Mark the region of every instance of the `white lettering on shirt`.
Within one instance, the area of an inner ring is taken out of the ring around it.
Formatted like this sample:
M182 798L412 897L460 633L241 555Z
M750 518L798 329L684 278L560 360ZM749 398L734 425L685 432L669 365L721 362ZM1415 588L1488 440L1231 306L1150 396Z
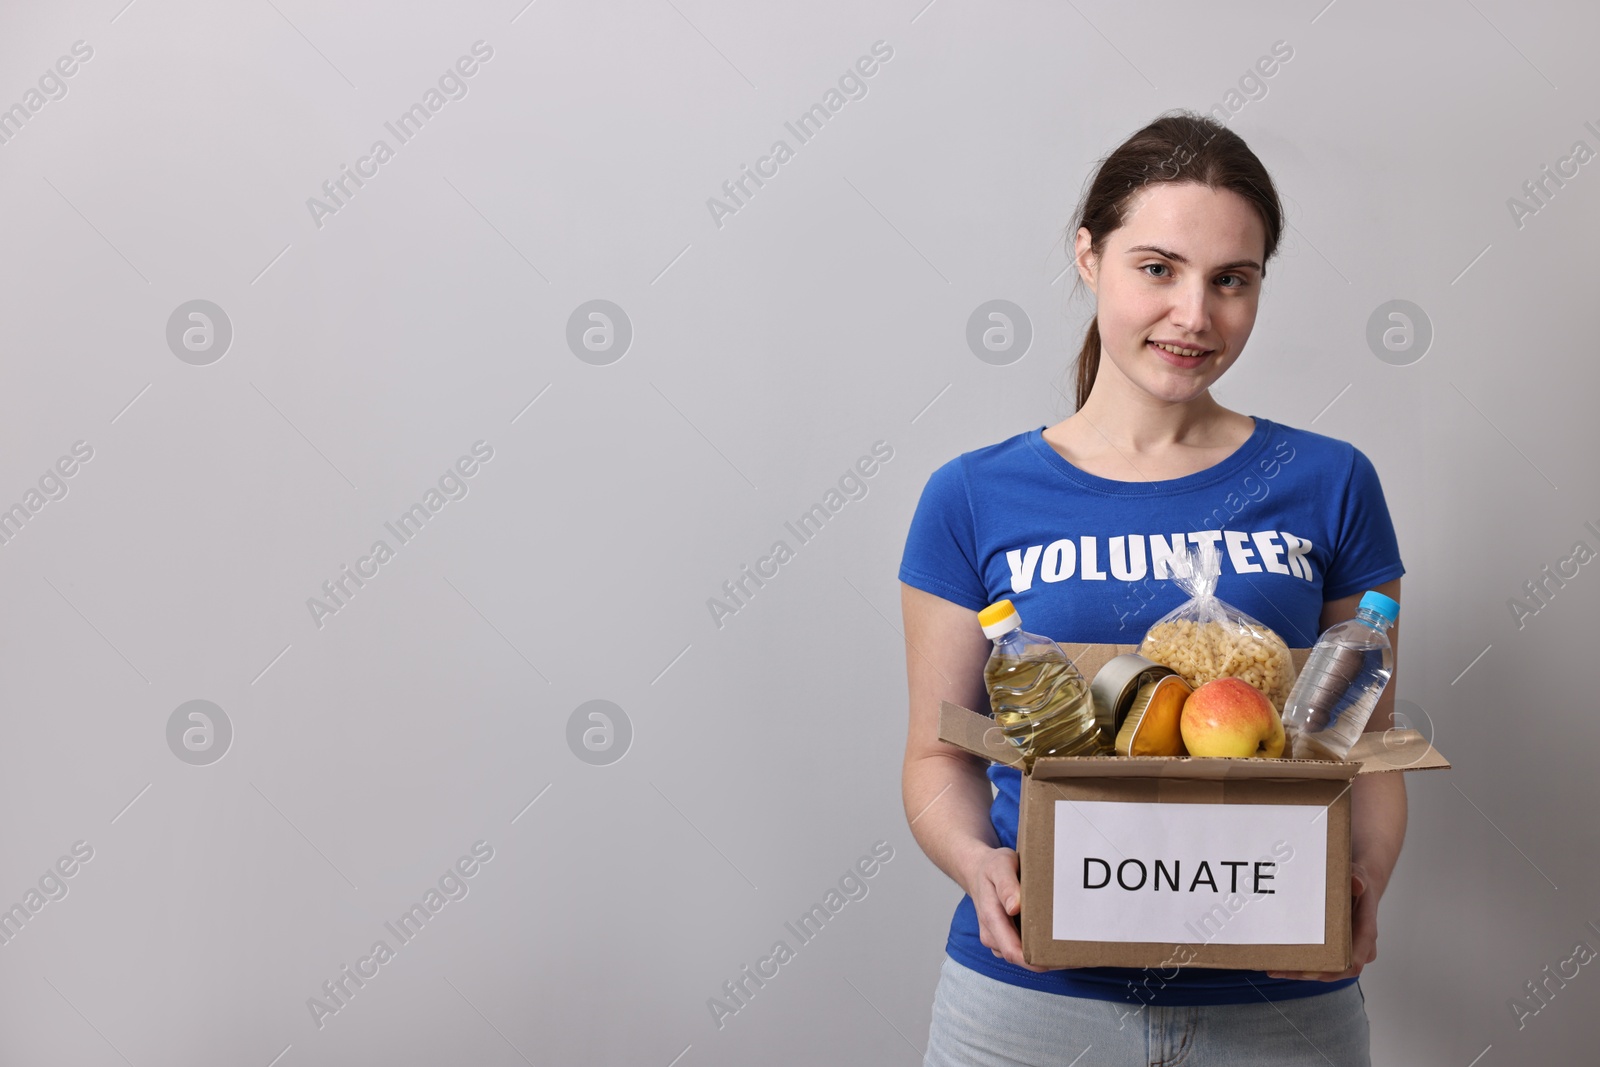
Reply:
M1007 550L1005 554L1011 577L1011 592L1020 593L1030 589L1036 577L1049 584L1073 579L1096 581L1111 579L1126 582L1169 579L1182 571L1190 545L1213 544L1234 574L1264 573L1292 576L1308 582L1315 580L1310 558L1314 543L1284 530L1212 530L1186 533L1119 534L1105 539L1105 565L1111 573L1101 569L1101 538L1095 535L1081 535Z

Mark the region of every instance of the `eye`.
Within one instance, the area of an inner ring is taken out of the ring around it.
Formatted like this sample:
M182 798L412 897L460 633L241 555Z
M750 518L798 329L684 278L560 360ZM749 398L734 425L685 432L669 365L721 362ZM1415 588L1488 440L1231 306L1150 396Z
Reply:
M1162 270L1170 271L1166 264L1160 263L1148 263L1139 268L1143 271L1152 268L1156 268ZM1146 275L1152 277L1162 277L1165 275Z
M1221 277L1224 278L1232 278L1236 279L1238 284L1230 286L1225 286L1225 288L1231 288L1238 289L1246 287L1249 283L1249 279L1242 275L1238 274L1229 274Z

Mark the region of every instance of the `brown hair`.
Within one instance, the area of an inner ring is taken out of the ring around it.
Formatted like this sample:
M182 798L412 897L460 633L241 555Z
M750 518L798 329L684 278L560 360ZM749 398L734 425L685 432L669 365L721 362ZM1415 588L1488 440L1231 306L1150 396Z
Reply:
M1081 200L1065 240L1069 258L1074 256L1076 234L1081 226L1090 229L1090 249L1097 258L1103 256L1106 238L1124 223L1131 201L1144 187L1159 184L1193 183L1236 192L1259 211L1266 234L1263 270L1277 248L1283 230L1283 213L1277 192L1262 163L1239 136L1212 118L1185 111L1165 112L1102 159ZM1089 396L1098 368L1101 346L1097 317L1090 321L1077 361L1076 403L1080 410Z

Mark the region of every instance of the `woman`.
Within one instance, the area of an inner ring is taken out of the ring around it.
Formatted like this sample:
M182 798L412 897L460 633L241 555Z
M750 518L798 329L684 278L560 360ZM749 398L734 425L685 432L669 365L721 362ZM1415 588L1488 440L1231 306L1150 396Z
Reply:
M928 856L966 891L951 926L930 1029L929 1065L1322 1064L1368 1064L1368 1025L1357 975L1376 958L1376 909L1399 856L1407 817L1402 775L1365 775L1352 786L1353 967L1342 974L1287 974L1190 968L1155 971L1108 968L1042 970L1023 963L1018 928L1018 771L977 759L936 739L940 701L987 709L982 670L991 649L975 618L979 608L1011 598L1027 630L1063 641L1137 644L1151 624L1186 599L1145 547L1149 535L1219 543L1224 561L1217 595L1276 630L1291 647L1308 647L1331 624L1354 616L1361 593L1374 588L1399 601L1403 565L1377 475L1367 458L1349 444L1222 408L1208 390L1240 357L1254 324L1267 263L1284 226L1277 193L1258 159L1237 135L1209 119L1179 112L1160 117L1104 159L1079 208L1074 260L1098 307L1078 357L1077 412L1060 423L963 454L933 472L916 510L900 568L911 708L902 789L911 830ZM1372 714L1369 731L1392 726L1393 684Z

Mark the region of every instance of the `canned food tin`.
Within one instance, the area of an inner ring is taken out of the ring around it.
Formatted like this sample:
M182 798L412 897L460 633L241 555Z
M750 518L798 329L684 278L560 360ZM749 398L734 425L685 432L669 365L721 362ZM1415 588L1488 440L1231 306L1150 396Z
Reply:
M1108 750L1112 747L1136 695L1141 685L1177 673L1169 668L1136 653L1126 653L1115 657L1106 662L1096 674L1091 684L1091 691L1097 723Z

